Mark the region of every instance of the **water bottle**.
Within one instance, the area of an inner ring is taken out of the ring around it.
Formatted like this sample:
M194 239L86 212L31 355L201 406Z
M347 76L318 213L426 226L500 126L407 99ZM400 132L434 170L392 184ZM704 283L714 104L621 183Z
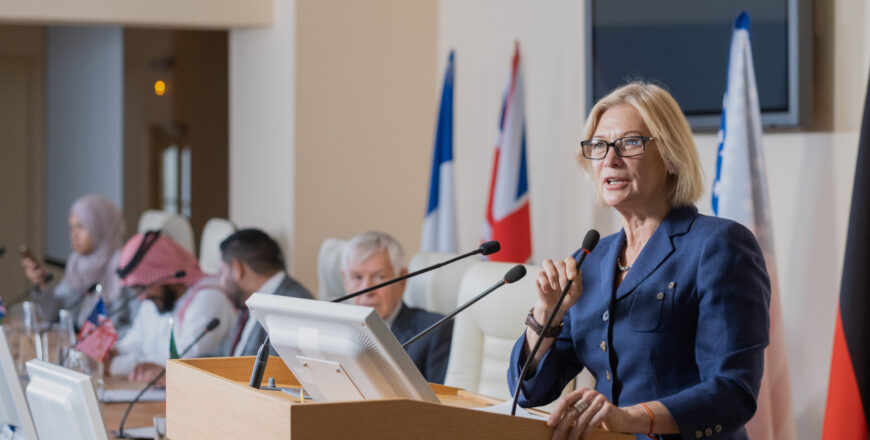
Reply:
M37 317L35 305L31 301L26 301L21 304L22 308L22 319L20 328L18 330L17 344L18 348L17 353L16 366L18 373L21 377L26 377L27 373L25 365L27 361L36 358L42 360L46 358L46 348L40 330L39 322Z
M72 313L68 310L63 309L59 311L59 322L56 333L57 345L57 363L60 365L64 365L69 355L70 350L74 348L76 344L76 336L74 328L74 319Z

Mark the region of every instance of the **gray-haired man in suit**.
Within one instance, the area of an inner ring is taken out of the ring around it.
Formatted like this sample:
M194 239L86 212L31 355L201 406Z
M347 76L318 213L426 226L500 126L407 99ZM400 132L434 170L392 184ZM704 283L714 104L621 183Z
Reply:
M404 261L404 251L396 239L385 233L372 231L357 235L346 244L342 254L342 277L345 289L348 293L360 290L406 274L407 270ZM441 315L405 305L402 300L406 282L402 281L353 298L354 304L372 307L391 329L398 340L404 342L442 318ZM445 378L452 336L452 322L448 322L407 347L406 351L428 382L443 383Z
M222 348L223 356L255 356L267 333L253 317L249 316L249 312L244 303L254 292L303 298L313 298L312 294L303 286L286 273L283 255L277 243L260 229L242 229L232 234L220 244L222 258L221 269L221 282L236 306L242 310L234 327Z

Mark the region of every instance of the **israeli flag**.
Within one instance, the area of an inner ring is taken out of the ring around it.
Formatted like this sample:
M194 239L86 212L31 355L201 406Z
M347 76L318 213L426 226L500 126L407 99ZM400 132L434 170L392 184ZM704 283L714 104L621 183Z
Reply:
M769 237L769 232L754 230L769 225L769 208L762 143L762 124L750 42L750 17L744 11L736 19L732 36L726 89L720 126L716 173L712 194L712 208L716 215L737 221L753 230L758 235L762 232Z
M770 341L765 353L765 369L757 401L756 413L746 426L750 438L777 440L793 440L797 438L796 427L792 411L784 325L782 321L766 174L766 169L762 145L762 124L750 40L750 17L744 11L736 19L732 35L727 82L721 121L715 181L713 187L712 205L715 215L740 222L755 234L764 255L771 283L770 324Z
M424 219L421 243L421 250L448 253L457 253L457 234L454 183L453 156L453 92L454 70L454 54L452 50L449 55L448 65L445 73L433 155L431 176L426 214Z

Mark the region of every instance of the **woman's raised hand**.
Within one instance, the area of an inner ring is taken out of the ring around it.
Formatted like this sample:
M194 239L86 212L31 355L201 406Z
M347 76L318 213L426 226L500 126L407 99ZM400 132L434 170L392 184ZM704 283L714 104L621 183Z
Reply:
M556 315L554 326L559 323L567 310L576 303L582 293L581 273L577 268L574 258L569 257L561 261L545 260L542 265L543 269L538 275L536 281L538 293L538 301L534 307L533 314L538 323L543 324L553 311L560 295L569 280L573 280L566 297Z

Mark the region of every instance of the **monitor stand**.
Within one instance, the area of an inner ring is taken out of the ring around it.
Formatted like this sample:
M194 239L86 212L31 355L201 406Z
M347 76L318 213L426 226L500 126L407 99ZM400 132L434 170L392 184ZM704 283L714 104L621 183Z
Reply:
M300 356L296 356L297 360L302 368L298 368L296 372L303 378L303 383L312 384L317 384L319 390L306 390L311 395L330 396L330 400L335 401L349 401L364 400L366 399L351 379L341 364L337 362Z

